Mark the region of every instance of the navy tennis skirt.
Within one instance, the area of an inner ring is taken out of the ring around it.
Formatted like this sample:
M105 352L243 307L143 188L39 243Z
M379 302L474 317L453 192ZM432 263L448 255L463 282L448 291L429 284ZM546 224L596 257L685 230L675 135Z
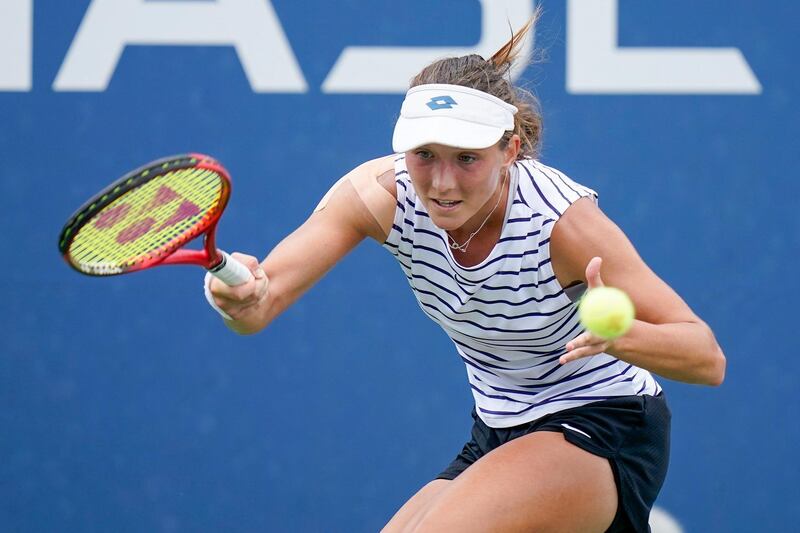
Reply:
M625 396L596 402L550 414L532 422L508 428L489 428L477 415L473 408L472 416L474 421L471 438L454 460L436 479L452 480L481 457L506 442L536 431L561 431L567 441L595 455L609 459L618 491L618 510L608 532L650 532L648 521L651 508L663 484L668 468L671 414L663 392L656 396Z

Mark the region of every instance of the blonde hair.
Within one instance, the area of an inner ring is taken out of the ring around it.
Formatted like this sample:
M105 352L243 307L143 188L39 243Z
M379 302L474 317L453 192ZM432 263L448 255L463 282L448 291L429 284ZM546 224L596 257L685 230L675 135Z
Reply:
M465 86L485 92L517 107L518 111L515 116L514 129L505 133L500 142L503 149L515 133L521 140L521 148L517 159L536 158L540 144L543 125L538 99L528 91L514 85L510 80L508 74L520 54L520 47L529 31L534 28L541 12L538 7L530 20L521 28L512 35L511 39L487 60L476 54L441 59L426 67L411 80L410 87L426 84L449 84Z

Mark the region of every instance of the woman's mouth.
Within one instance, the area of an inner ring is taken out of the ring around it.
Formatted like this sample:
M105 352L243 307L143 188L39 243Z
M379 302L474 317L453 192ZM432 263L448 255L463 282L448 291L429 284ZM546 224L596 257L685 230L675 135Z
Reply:
M461 201L449 200L433 199L433 202L440 208L446 210L452 209L461 203Z

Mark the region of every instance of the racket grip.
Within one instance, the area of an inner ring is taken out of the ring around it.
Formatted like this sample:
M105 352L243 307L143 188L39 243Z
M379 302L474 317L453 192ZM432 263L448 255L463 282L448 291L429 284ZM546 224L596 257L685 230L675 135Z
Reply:
M236 286L244 283L253 278L252 274L248 268L243 264L235 259L225 252L220 250L219 252L222 256L222 261L215 267L209 270L210 273L229 286Z

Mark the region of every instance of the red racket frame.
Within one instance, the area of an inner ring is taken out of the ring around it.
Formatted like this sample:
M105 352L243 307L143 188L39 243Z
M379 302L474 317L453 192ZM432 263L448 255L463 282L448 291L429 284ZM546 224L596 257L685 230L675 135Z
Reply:
M217 161L208 155L197 153L187 153L159 159L130 172L107 187L88 201L71 217L61 233L59 247L66 262L73 268L84 274L103 276L134 272L160 265L192 264L202 266L207 269L212 269L220 265L224 258L216 247L216 228L229 200L232 187L229 172ZM171 171L189 168L207 169L216 172L222 179L220 197L216 207L208 213L192 231L182 236L178 248L169 253L161 251L174 245L174 240L153 252L146 258L117 272L88 272L79 268L69 259L69 248L79 229L98 212L133 188L140 186ZM183 249L187 244L204 234L203 249ZM139 178L132 187L128 182ZM196 162L190 163L193 158Z

